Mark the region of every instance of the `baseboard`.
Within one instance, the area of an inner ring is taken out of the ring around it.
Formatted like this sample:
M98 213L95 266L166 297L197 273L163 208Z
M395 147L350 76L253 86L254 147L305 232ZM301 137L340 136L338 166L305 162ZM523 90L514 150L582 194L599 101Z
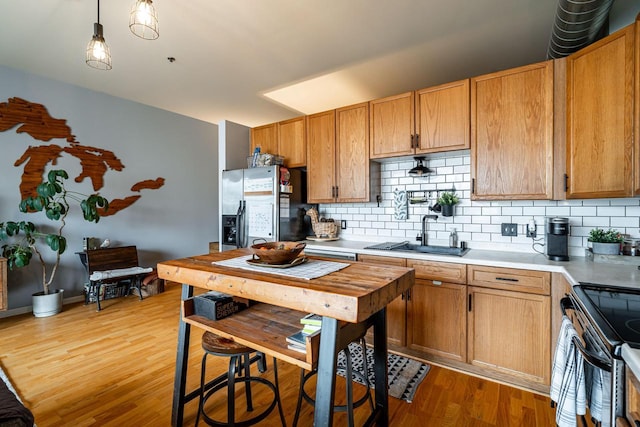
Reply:
M32 305L17 308L4 311L0 311L0 318L5 318L24 314L28 313L32 313ZM68 304L80 302L84 302L85 298L83 295L80 295L72 297L63 299L63 306Z

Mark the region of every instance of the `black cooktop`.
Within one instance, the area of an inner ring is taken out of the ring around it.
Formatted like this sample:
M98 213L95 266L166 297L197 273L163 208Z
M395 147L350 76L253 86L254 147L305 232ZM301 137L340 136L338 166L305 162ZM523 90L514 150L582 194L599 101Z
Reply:
M592 316L600 328L606 330L607 325L622 342L626 342L631 346L635 348L640 348L640 289L599 285L582 283L576 287L581 289L587 297L590 304L585 305L588 311L591 311L589 305L596 309L598 315ZM607 323L605 327L601 324L599 317ZM614 337L610 337L610 342L616 339Z

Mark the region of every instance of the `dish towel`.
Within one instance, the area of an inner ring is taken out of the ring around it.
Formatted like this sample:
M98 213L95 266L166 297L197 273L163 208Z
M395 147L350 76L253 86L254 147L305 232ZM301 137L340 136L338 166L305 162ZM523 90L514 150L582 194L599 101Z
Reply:
M611 382L611 373L603 370L588 363L585 366L585 378L587 390L587 398L592 419L596 422L600 422L600 427L611 427L610 417L611 399L609 393L605 392L608 388ZM587 341L586 349L591 352L595 350ZM602 352L598 351L599 356L603 356Z
M574 338L578 339L578 335L570 320L567 316L563 316L562 322L555 351L552 370L550 394L551 400L556 402L556 423L558 427L577 427L577 416L586 414L586 394L583 358L576 346Z

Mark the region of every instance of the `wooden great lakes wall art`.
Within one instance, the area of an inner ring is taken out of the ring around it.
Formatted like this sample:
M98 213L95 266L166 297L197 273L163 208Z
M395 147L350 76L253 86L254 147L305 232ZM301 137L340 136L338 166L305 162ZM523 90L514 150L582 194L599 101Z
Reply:
M30 102L14 96L6 102L0 103L0 132L4 132L12 129L17 126L16 133L26 133L36 140L47 142L53 139L64 139L68 145L61 146L54 144L47 145L29 146L21 157L14 162L15 168L24 165L20 186L21 199L36 194L37 185L42 181L47 165L57 165L57 161L64 153L77 158L82 168L80 174L73 179L79 183L88 178L96 192L103 188L105 183L105 175L108 170L120 171L124 170L124 163L111 151L80 144L71 132L71 128L66 124L66 120L51 117L44 105ZM101 216L110 216L130 206L142 197L140 193L110 200L109 210L101 212ZM164 178L159 177L155 179L143 180L132 185L130 190L135 193L139 193L143 190L155 190L161 188L164 184Z

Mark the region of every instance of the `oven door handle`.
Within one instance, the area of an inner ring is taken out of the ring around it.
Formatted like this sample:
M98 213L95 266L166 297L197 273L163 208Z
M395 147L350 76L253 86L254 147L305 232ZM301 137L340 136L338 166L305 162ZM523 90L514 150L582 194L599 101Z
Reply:
M612 366L610 362L602 358L598 355L588 351L579 339L578 337L574 336L572 339L573 343L580 352L585 360L592 365L597 367L607 372L612 372ZM567 315L567 310L576 310L571 300L568 296L564 297L560 300L560 305L563 315Z

